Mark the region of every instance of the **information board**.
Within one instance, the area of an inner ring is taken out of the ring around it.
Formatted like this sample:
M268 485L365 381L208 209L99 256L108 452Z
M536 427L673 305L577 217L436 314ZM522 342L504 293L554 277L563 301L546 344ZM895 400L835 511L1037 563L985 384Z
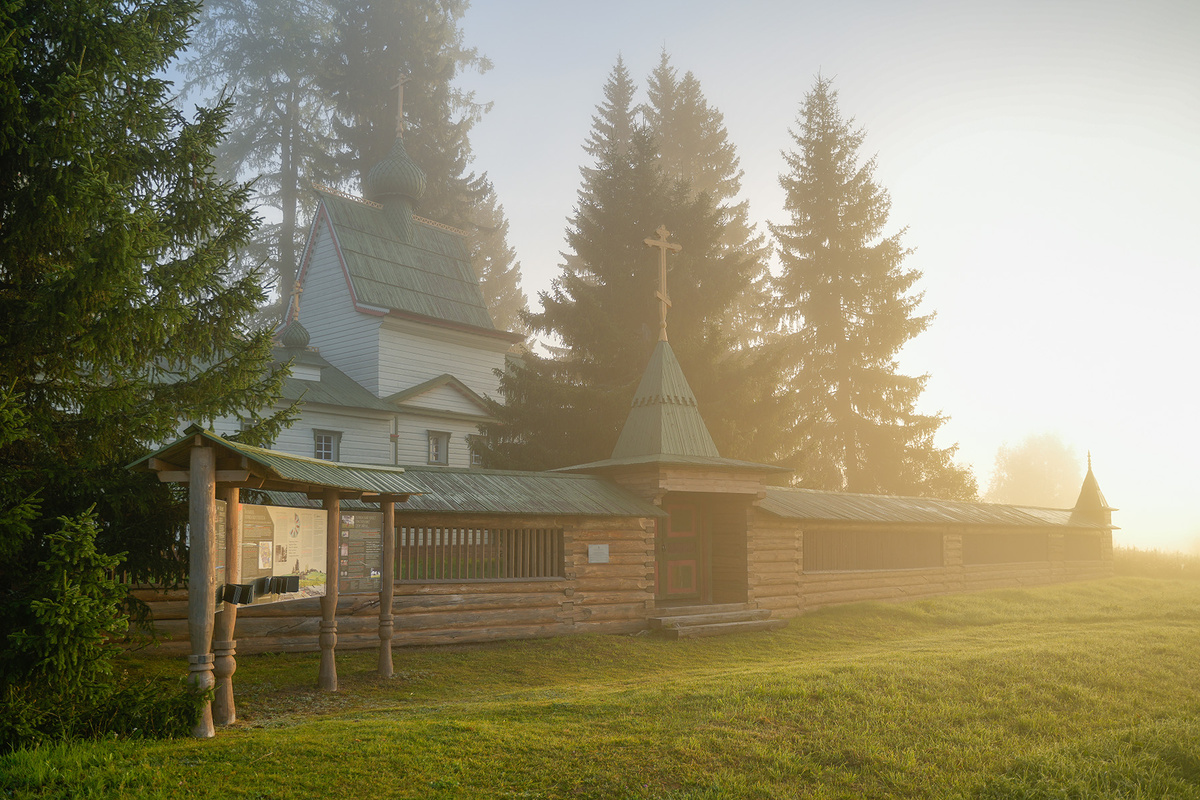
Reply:
M383 516L381 512L356 512L340 514L339 557L339 592L349 593L368 592L378 592L380 588L382 557L381 529Z
M295 575L299 577L299 592L255 597L254 604L325 595L326 524L327 514L321 510L242 504L242 524L241 583L250 583L261 577Z

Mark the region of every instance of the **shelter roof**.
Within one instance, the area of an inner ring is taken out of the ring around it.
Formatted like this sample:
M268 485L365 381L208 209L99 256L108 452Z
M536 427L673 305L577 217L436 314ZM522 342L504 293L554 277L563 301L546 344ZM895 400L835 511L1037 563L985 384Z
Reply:
M383 313L392 312L404 316L438 321L506 338L518 337L495 329L470 261L465 232L416 217L411 226L398 226L387 210L376 203L356 198L322 187L315 187L321 197L322 207L329 221L356 305ZM411 239L405 238L404 229L411 231Z
M404 480L417 491L400 509L405 512L424 512L474 514L623 517L664 517L662 510L605 479L595 476L554 473L417 466L405 467ZM314 503L302 495L277 493L272 499L290 505L310 506Z
M421 490L406 479L404 469L399 467L351 464L303 457L234 442L192 424L180 438L127 466L130 470L157 472L163 482L187 482L191 448L199 444L217 448L217 482L226 484L268 490L318 492L328 488L341 490L349 494L375 495L384 494L413 495Z
M828 521L906 524L944 524L1001 527L1040 527L1053 526L1108 529L1112 526L1097 523L1073 522L1071 509L1056 509L944 500L939 499L860 494L782 487L766 487L766 496L759 505L763 510L784 518Z

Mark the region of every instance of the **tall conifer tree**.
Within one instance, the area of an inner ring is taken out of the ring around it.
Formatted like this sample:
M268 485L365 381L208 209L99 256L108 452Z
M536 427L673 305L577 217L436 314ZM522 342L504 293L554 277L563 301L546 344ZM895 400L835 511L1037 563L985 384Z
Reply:
M566 262L550 291L541 295L543 310L530 316L533 330L555 336L565 348L556 358L528 357L505 378L502 386L508 406L497 411L508 425L492 435L494 464L542 468L607 458L628 412L630 397L658 337L657 258L642 242L664 223L684 251L673 257L668 289L674 306L668 320L669 337L719 447L738 454L740 413L729 385L737 385L743 367L736 355L735 333L729 325L729 306L745 293L760 266L754 258L724 243L726 217L707 193L695 194L688 183L665 175L652 132L637 120L636 89L621 58L606 83L585 148L593 163L583 168L578 204L568 223Z
M498 329L524 333L527 325L521 315L527 310L527 299L519 284L520 265L507 239L509 226L494 190L489 183L475 208L473 224L469 231L472 264L479 279L485 302L492 315L493 322Z
M335 143L330 134L333 104L318 82L331 36L330 21L332 11L326 0L207 0L192 43L191 56L186 65L192 93L202 89L225 91L233 100L228 136L217 146L218 168L235 179L254 179L255 198L263 205L274 210L245 248L242 259L246 268L265 266L268 279L275 283L277 301L289 296L316 197L305 187L312 181L329 181L334 174Z
M79 517L93 505L101 526L100 541L109 553L128 551L135 578L179 577L185 504L164 483L124 468L154 444L173 437L180 423L269 407L278 396L282 376L272 373L270 334L251 330L247 320L263 297L258 274L236 276L233 257L255 226L246 188L219 180L211 159L230 108L199 108L190 122L171 106L163 71L184 45L198 5L181 0L101 1L59 3L52 15L39 3L0 8L0 24L9 34L0 47L0 227L0 523L0 641L30 620L32 567L48 555L46 537L61 527L58 517ZM246 434L272 439L284 419L277 414Z
M955 448L937 448L932 439L946 416L919 414L914 407L928 377L900 375L896 358L904 344L927 328L932 316L917 313L922 294L913 291L921 273L903 264L910 251L901 242L903 231L885 235L891 198L874 180L875 159L859 162L864 132L842 117L830 81L820 76L806 96L793 137L797 149L783 154L789 170L781 176L790 222L771 227L779 246L782 270L775 284L785 332L773 346L786 353L790 364L781 388L795 423L783 438L782 462L795 469L799 484L813 488L971 499L977 494L974 476L951 462Z

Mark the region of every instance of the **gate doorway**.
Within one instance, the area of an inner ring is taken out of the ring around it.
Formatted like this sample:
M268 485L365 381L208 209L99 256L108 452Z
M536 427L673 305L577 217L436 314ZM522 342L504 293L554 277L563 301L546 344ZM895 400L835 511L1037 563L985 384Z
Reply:
M668 517L660 523L660 534L657 538L656 551L656 586L657 602L661 604L695 604L709 602L711 591L709 545L707 519L699 503L674 501L663 504Z

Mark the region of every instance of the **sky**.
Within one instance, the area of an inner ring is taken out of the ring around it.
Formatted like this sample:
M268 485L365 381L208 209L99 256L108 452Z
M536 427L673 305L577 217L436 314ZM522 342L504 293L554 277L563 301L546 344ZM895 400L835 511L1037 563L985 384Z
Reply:
M889 232L906 228L905 241L914 251L905 264L922 271L923 312L937 312L931 328L908 344L899 358L903 373L930 375L918 411L948 414L937 443L954 445L986 490L998 448L1034 433L1057 432L1083 463L1089 449L1100 485L1115 513L1115 544L1200 551L1200 500L1196 500L1200 323L1194 309L1200 292L1200 44L1200 2L1165 2L812 2L616 0L588 4L546 0L476 0L462 22L466 40L494 63L492 70L460 80L493 108L471 132L475 170L489 174L503 203L531 305L559 273L568 217L576 201L585 142L605 82L619 53L642 90L664 47L678 71L695 73L709 102L721 111L744 170L742 193L758 226L786 221L778 178L800 105L818 73L833 79L842 112L866 130L864 155L877 157L875 178L892 196Z

